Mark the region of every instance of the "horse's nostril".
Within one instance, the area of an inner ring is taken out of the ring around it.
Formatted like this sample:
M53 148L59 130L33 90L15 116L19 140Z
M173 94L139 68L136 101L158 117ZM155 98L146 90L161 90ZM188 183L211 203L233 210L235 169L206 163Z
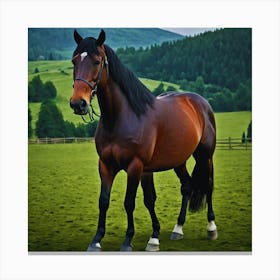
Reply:
M70 106L73 110L75 107L75 102L72 101L72 98L70 101Z
M83 99L81 99L80 102L80 109L83 110L87 107L87 102Z
M72 100L71 98L70 102L70 106L74 111L75 114L86 114L87 112L87 108L88 106L86 100L82 99L76 100Z

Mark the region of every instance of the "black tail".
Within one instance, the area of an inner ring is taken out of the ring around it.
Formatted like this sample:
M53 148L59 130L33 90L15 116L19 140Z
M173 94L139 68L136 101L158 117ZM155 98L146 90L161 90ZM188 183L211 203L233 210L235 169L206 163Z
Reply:
M189 206L189 211L192 212L197 212L205 208L206 202L206 195L203 190L199 189L197 185L195 189L193 189L190 199Z
M206 194L212 192L213 190L213 177L209 174L208 163L207 165L208 160L201 160L196 162L196 164L192 174L191 184L192 192L190 198L189 207L189 211L192 212L196 212L201 210L205 207L206 203Z

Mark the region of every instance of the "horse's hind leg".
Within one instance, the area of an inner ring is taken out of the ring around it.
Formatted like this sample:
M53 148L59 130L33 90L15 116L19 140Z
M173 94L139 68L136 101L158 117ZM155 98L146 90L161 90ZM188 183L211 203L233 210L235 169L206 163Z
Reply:
M208 185L209 187L207 192L206 190L206 198L208 210L207 213L208 224L207 226L208 238L212 240L213 240L217 239L218 235L217 232L217 228L215 224L215 215L213 209L212 200L212 196L214 185L213 166L213 162L212 158L210 159L208 159L208 163L209 177Z
M212 240L217 239L217 228L215 224L215 215L213 209L212 200L212 196L214 185L213 167L213 163L212 154L207 153L204 146L200 146L194 154L196 160L196 164L194 170L192 174L192 185L193 191L190 203L190 210L194 212L200 209L203 202L203 198L206 194L207 210L207 215L208 223L207 228L208 238Z
M179 214L177 223L174 228L170 238L172 239L170 240L178 240L183 238L183 232L182 228L185 221L187 209L188 201L190 197L191 193L191 178L186 168L186 164L185 163L180 166L174 169L174 170L176 174L180 180L181 184L181 188L182 200L180 214Z
M158 239L160 231L160 225L155 212L155 208L156 194L154 186L153 173L146 173L142 175L141 180L141 184L143 189L144 199L144 203L150 214L152 222L153 230L152 236L151 237L146 247L146 251L159 251L159 239Z

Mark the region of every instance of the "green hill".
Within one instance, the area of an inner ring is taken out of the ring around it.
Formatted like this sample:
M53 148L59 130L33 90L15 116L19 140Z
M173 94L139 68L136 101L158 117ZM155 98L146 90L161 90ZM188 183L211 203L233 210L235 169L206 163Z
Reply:
M62 113L65 120L72 122L76 124L84 122L79 116L73 114L72 110L69 106L69 100L72 94L72 83L73 85L72 74L73 68L71 63L69 59L69 61L33 61L28 63L28 77L29 81L33 79L33 76L40 75L42 82L51 81L57 89L57 96L55 100L56 104ZM32 127L35 128L35 125L38 118L38 114L40 109L40 103L29 103L32 115ZM149 79L140 79L152 92L160 83L160 81L153 80ZM96 97L92 102L94 109L98 114L99 110ZM163 82L165 89L169 86L172 86L179 90L179 86L171 83ZM38 71L38 73L34 73Z
M48 59L53 60L70 59L75 46L73 35L74 28L28 28L28 58L31 62L33 60ZM134 47L136 48L149 46L153 44L159 44L165 41L174 41L183 38L183 36L175 33L157 28L104 28L107 36L106 43L114 49L122 47ZM97 37L100 31L100 28L77 28L78 32L84 37Z
M198 76L203 77L205 83L227 88L235 92L241 83L245 83L252 78L252 30L249 28L225 28L213 31L209 31L192 37L185 37L184 39L173 42L165 42L159 45L146 49L135 50L131 48L127 49L118 49L117 53L121 60L133 71L139 76L157 80L161 80L179 83L180 80L195 81Z
M65 120L72 122L76 124L83 123L82 119L78 116L74 115L69 105L69 100L72 94L72 65L70 61L35 61L28 63L28 77L30 81L34 76L39 74L41 79L43 82L52 81L57 90L57 96L55 100L56 104L62 113ZM252 117L252 112L229 112L227 113L216 113L217 131L217 137L219 139L228 137L237 138L241 137L242 131L246 132L248 125ZM37 121L41 103L29 103L29 108L31 109L32 117L32 126L34 129ZM160 83L160 81L141 78L141 80L152 92ZM172 86L178 89L178 85L170 83L164 82L165 90L168 86ZM93 103L96 112L99 112L99 110L96 98L94 98ZM36 68L40 73L34 73Z

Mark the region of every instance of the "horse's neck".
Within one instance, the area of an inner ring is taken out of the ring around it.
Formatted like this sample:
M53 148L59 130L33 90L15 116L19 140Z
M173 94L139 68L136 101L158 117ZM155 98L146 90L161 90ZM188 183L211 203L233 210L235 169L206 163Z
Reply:
M100 85L100 89L97 96L98 96L99 107L100 107L102 121L105 127L109 128L107 129L112 129L114 126L119 117L124 105L123 99L121 91L119 87L113 80L109 78L109 79L105 86Z

